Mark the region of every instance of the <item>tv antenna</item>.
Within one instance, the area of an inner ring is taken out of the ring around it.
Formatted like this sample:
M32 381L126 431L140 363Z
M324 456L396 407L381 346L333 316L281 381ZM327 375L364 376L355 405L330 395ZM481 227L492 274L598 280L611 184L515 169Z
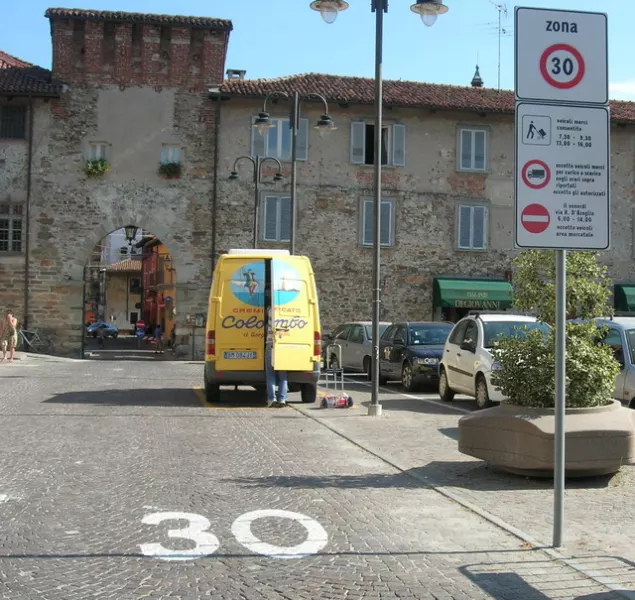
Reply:
M508 11L506 3L500 3L493 0L489 0L491 4L495 7L498 12L498 89L500 92L501 86L501 40L502 36L511 33L511 30L503 27L502 21L503 15L506 20L509 12Z

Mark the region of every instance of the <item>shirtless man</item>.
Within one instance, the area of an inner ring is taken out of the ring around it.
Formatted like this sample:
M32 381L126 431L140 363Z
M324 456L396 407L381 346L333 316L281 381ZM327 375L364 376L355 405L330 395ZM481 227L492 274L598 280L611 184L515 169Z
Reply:
M0 340L2 344L2 362L6 362L7 347L8 347L10 356L10 362L14 362L15 349L18 343L17 320L11 310L8 310L0 326Z

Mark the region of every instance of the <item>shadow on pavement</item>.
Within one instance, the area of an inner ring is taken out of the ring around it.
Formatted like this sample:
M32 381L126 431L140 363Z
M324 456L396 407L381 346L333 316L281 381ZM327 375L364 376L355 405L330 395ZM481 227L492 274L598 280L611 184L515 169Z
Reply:
M202 404L192 388L176 388L172 389L160 388L154 389L147 388L143 389L121 389L63 392L43 401L48 404L63 404L74 405L78 404L100 406L145 406L194 407L201 408Z

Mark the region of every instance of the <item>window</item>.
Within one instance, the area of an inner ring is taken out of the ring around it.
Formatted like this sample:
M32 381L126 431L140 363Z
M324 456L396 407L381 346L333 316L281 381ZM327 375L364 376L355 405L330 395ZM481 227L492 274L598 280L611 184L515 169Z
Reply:
M374 165L374 143L375 127L374 123L362 121L353 121L351 125L351 164ZM405 166L405 126L400 124L382 126L382 137L381 156L382 164L394 166Z
M291 220L291 202L290 197L269 196L265 196L263 206L263 220L262 233L264 241L277 242L286 242L290 241Z
M487 150L486 146L487 138L487 131L483 129L469 128L461 128L459 131L459 157L458 166L459 170L476 171L485 171L487 163Z
M25 106L9 106L5 105L0 107L0 139L26 139L26 117L27 111Z
M264 136L256 129L252 127L252 156L271 157L277 158L282 161L291 161L291 130L289 124L289 119L271 119L272 126ZM308 140L309 120L301 117L299 125L297 141L297 160L307 160L308 156ZM252 117L252 124L256 118Z
M107 144L104 142L90 142L88 150L88 160L90 161L107 160Z
M475 349L477 345L478 341L478 328L476 322L471 320L467 326L464 337L463 343L468 344Z
M483 250L487 248L487 233L488 210L486 206L482 205L458 205L458 222L457 231L458 243L457 245L459 250Z
M132 294L139 294L140 292L141 286L141 282L139 278L131 278L129 281L129 293Z
M173 163L180 164L180 154L181 150L180 146L174 145L164 145L162 150L161 157L161 163L164 164Z
M351 330L348 340L353 343L362 344L364 343L364 335L363 330L361 325L354 325Z
M394 246L394 231L395 227L394 218L394 200L381 200L381 229L380 244L383 246ZM373 235L374 231L373 214L373 208L374 200L365 198L362 202L361 244L365 246L369 246L373 245Z
M456 325L449 338L449 343L459 345L462 343L466 329L471 320L467 319L458 323L458 325Z
M22 205L3 203L0 206L0 252L22 252L23 236Z

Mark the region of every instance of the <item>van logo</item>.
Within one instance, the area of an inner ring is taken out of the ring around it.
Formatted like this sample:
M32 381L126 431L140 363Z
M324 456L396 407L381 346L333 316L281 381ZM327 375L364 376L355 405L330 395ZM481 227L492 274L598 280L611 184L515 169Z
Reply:
M242 266L234 272L231 281L231 292L241 302L251 306L264 307L265 275L265 264L263 260ZM274 306L281 306L294 301L300 293L303 283L296 269L284 261L272 259L272 271L274 275Z

